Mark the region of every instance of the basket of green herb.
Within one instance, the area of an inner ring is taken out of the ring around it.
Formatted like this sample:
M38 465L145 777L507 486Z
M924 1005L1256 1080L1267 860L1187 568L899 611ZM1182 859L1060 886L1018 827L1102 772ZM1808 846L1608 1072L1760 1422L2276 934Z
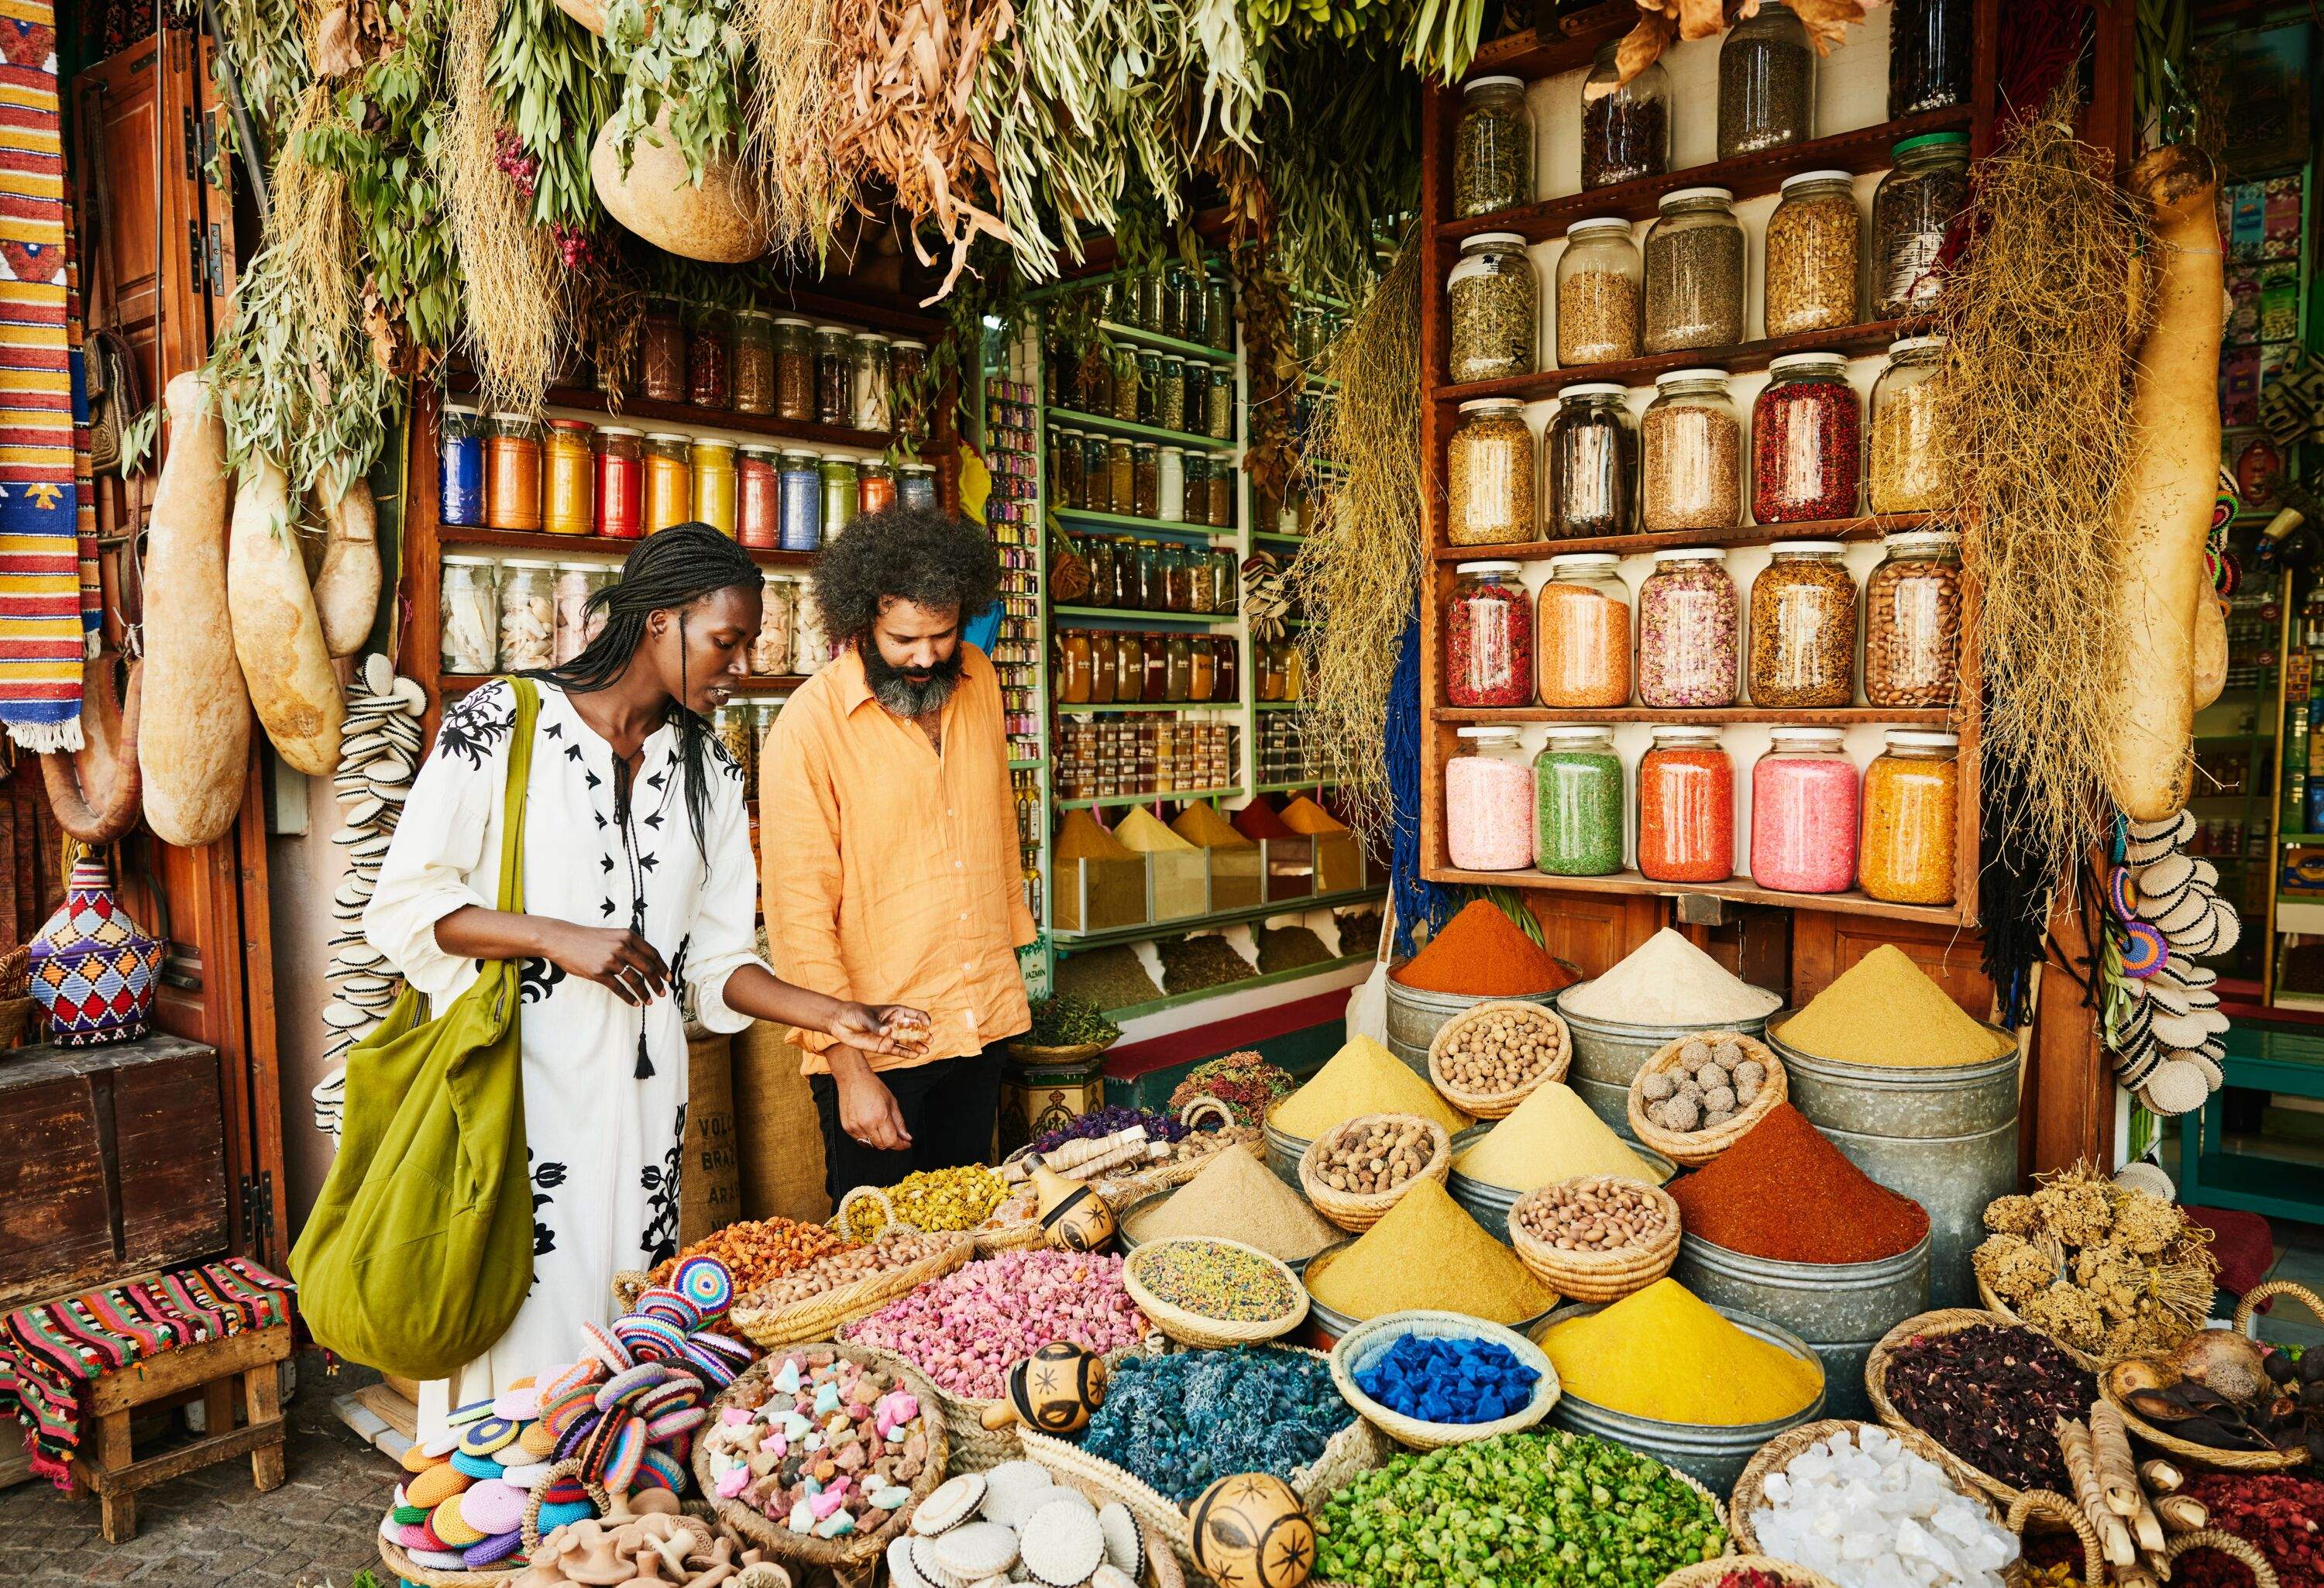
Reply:
M1071 994L1061 993L1031 1005L1032 1025L1025 1036L1009 1044L1010 1057L1026 1066L1052 1066L1079 1063L1103 1051L1120 1037L1120 1031L1093 1002Z

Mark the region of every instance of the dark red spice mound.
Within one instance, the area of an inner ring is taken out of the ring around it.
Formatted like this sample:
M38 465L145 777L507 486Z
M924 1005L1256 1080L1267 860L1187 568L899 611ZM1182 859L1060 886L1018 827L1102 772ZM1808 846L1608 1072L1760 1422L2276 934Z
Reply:
M1707 1166L1671 1185L1686 1231L1720 1247L1770 1260L1803 1263L1855 1263L1889 1258L1913 1248L1930 1230L1928 1215L1916 1201L1877 1185L1846 1158L1791 1104L1780 1103L1742 1139Z
M2324 1481L2292 1473L2195 1473L2184 1489L2209 1510L2209 1525L2253 1545L2267 1559L2286 1588L2324 1585ZM2252 1588L2255 1577L2246 1566L2214 1550L2198 1550L2182 1556L2173 1572L2173 1588Z
M2097 1396L2095 1379L2046 1337L2024 1326L1978 1325L1940 1335L1918 1335L1897 1347L1887 1362L1886 1393L1903 1417L1965 1462L2011 1487L2072 1492L2054 1430L2058 1417L2083 1418Z
M1748 1568L1729 1572L1718 1581L1714 1588L1789 1588L1785 1580L1774 1574L1757 1568Z

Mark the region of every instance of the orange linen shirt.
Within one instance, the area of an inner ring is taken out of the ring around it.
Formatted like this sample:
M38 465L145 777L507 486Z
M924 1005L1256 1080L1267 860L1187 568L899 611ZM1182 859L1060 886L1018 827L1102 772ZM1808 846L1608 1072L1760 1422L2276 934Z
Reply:
M772 727L760 758L763 897L773 966L784 979L812 990L874 1005L900 1002L929 1012L933 1037L923 1058L869 1056L874 1069L897 1068L970 1053L1029 1029L1029 1011L1014 950L1038 936L1023 892L1001 699L994 668L978 649L963 642L963 677L941 712L941 758L918 724L896 717L872 697L860 655L847 651L798 689ZM795 1029L806 1074L828 1073L826 1034Z

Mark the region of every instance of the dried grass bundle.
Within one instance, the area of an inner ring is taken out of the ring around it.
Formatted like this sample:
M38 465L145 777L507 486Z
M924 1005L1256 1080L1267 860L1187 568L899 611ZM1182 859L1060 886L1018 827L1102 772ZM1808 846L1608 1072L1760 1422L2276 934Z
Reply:
M498 145L502 125L488 75L493 37L502 23L507 0L470 0L455 8L447 38L447 113L437 157L438 180L464 284L465 334L476 366L482 397L488 409L535 412L569 351L571 313L560 255L550 230L532 223L530 200L499 166Z
M1299 549L1291 572L1314 621L1300 633L1310 704L1326 775L1341 782L1346 817L1369 836L1387 831L1392 812L1384 752L1391 678L1423 571L1419 444L1423 374L1420 363L1423 249L1407 243L1370 298L1352 314L1331 356L1342 385L1315 442L1318 455L1340 460L1345 472L1330 494L1327 522Z
M744 162L759 189L776 251L823 258L853 195L853 181L837 162L824 130L833 98L832 0L736 0L733 19L746 39L757 74L745 101Z
M1950 340L1938 411L1938 452L1959 460L1960 498L1969 527L1964 558L1981 591L1978 643L1990 703L1980 730L1993 755L2023 767L2024 798L2006 813L2010 837L2024 846L2052 889L2070 884L2106 785L2106 745L2092 681L2114 678L2124 662L2125 635L2110 591L2122 488L2134 441L2130 374L2145 314L2135 263L2145 238L2140 216L2109 180L2105 156L2075 140L2071 91L2063 89L2019 136L1980 165L1968 219L1973 242L1951 274L1940 312Z
M293 113L272 175L269 239L286 291L301 305L300 320L308 335L330 342L355 335L362 312L360 287L355 270L359 241L355 218L348 203L348 181L341 170L305 159L318 127L339 115L336 97L324 82L312 83Z

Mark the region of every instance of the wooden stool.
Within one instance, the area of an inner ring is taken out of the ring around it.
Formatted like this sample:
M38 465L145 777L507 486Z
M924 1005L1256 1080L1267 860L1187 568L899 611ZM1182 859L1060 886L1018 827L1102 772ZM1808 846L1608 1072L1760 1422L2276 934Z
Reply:
M100 1498L102 1535L109 1544L124 1543L136 1534L136 1491L217 1463L249 1454L255 1487L262 1491L276 1489L284 1480L285 1426L279 1402L278 1367L291 1353L291 1325L288 1323L180 1347L98 1377L85 1387L85 1410L95 1433L88 1451L69 1457L76 1491L85 1487ZM130 1420L133 1410L198 1388L206 1412L205 1434L189 1443L141 1461L133 1457ZM237 1389L244 1405L245 1424L234 1426Z

